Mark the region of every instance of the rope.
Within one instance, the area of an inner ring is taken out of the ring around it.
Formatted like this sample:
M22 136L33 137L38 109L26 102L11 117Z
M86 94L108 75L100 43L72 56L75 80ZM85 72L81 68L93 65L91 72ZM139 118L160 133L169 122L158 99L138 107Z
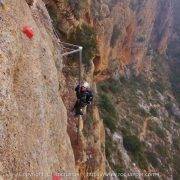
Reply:
M79 53L79 84L81 87L82 79L82 48L81 46Z
M81 88L82 80L82 49L84 49L80 46L75 45L73 44L67 43L60 41L59 36L57 32L53 26L52 24L52 28L55 35L58 40L58 44L62 44L61 45L62 50L65 50L67 52L61 55L63 55L66 56L70 54L73 54L79 52L79 81L78 79L79 83L79 84ZM79 128L80 124L81 116L78 117L77 130L77 146L79 143L79 136L80 126ZM68 50L69 53L67 53ZM67 47L64 46L69 46ZM72 48L69 47L74 47Z
M80 119L80 115L78 118L77 131L77 146L79 143L79 131Z
M79 56L79 84L81 88L82 80L82 47L80 47ZM78 121L78 131L77 144L79 143L79 128L81 117L82 116L79 116Z

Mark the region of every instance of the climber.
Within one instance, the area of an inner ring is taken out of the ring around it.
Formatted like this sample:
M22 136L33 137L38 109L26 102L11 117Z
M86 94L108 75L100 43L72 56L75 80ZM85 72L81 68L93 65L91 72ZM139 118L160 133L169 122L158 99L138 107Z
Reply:
M75 89L77 98L77 100L74 106L73 111L75 111L75 115L83 115L82 108L86 106L91 104L93 99L93 94L88 83L86 82L84 82L82 86L78 85L77 86Z

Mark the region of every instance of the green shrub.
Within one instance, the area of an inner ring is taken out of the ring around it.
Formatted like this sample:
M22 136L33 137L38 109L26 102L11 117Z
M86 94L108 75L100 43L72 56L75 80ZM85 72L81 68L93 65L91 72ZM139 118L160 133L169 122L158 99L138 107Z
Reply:
M105 154L107 159L110 159L111 154L111 150L108 148L112 146L111 145L110 140L109 142L106 138L105 145Z
M135 154L133 158L140 168L143 169L148 170L148 163L146 157L143 152L137 152L139 153Z
M109 112L113 109L112 106L113 106L109 97L109 96L103 93L103 94L100 95L100 98L99 102L100 108L108 112Z
M151 88L156 90L160 92L161 93L163 93L165 90L165 85L161 82L155 82L151 84Z
M99 105L101 109L102 110L108 112L112 117L117 118L117 113L115 108L111 101L110 97L107 95L103 93L102 95L101 93L99 100L100 98L99 103Z
M113 168L113 170L114 170L116 174L124 173L124 168L123 167L119 165L115 165Z
M112 140L109 136L106 135L105 142L105 153L108 160L110 161L111 157L112 151L115 151L116 148Z
M167 147L166 147L162 145L159 144L155 146L155 148L158 154L159 154L163 157L167 157L168 156Z
M137 76L133 75L130 80L126 81L125 84L127 87L128 88L135 92L137 89L141 89L143 91L147 91L148 86L149 88L149 83L146 78L145 76L141 75Z
M77 27L74 31L70 33L68 40L71 43L76 44L83 47L83 63L87 66L89 66L91 61L97 52L96 35L94 29L88 25L84 24L81 24L83 25Z
M144 147L142 143L140 141L137 136L133 135L130 135L126 136L126 134L123 138L123 144L126 150L130 152L132 156L132 158L138 165L141 169L148 169L148 163L146 157L144 153Z
M131 153L135 154L142 150L141 142L140 141L137 136L133 135L129 135L131 136L124 136L123 140L123 144L126 150L131 152Z
M161 138L165 138L166 137L166 133L165 130L159 127L156 127L155 130L156 134Z
M180 158L179 154L177 155L178 154L174 155L173 159L173 163L174 167L173 165L174 169L174 173L173 176L174 178L172 179L180 179Z
M116 128L115 122L117 121L109 115L108 114L104 114L103 116L102 114L103 121L108 128L113 132L115 132Z
M106 82L108 81L104 81L100 83L99 82L98 87L99 89L105 92L108 92L109 88L109 83Z
M156 108L151 107L150 112L151 115L155 117L158 117L158 114Z
M117 93L121 91L121 85L119 81L111 80L110 81L110 87L109 88L111 92L115 94L116 93Z
M140 115L143 117L147 117L149 114L145 109L139 108Z
M175 67L172 69L171 82L173 91L177 101L180 103L180 90L178 84L179 86L180 78L180 74L178 68L179 67L175 65L173 65L177 67L175 69Z
M158 124L155 122L150 122L152 123L148 123L150 124L148 125L150 130L154 132L158 137L163 139L164 138L166 137L166 131L164 129L160 128Z
M161 165L157 158L157 155L154 153L152 152L148 152L147 151L146 156L148 160L154 168L159 168Z
M172 112L172 103L170 102L166 103L165 106L166 110L170 113Z
M99 90L101 90L105 92L111 91L112 93L116 93L120 92L121 88L121 86L120 81L115 80L111 79L104 81L98 84Z
M145 41L145 37L141 36L137 38L137 42L144 42Z
M174 73L176 74L172 74L171 77L173 80L173 82L177 83L180 82L180 78L178 74L179 73L175 68ZM179 57L180 59L180 54ZM180 52L179 51L179 53L180 53Z
M180 151L180 137L178 136L173 139L173 144L174 148L178 151Z
M110 97L104 93L100 95L99 100L99 105L101 112L101 116L106 126L113 132L116 130L116 125L115 125L118 118L117 112L114 106L111 101Z
M128 128L125 124L125 127L121 127L121 131L124 136L127 136L131 134L131 127L128 126Z

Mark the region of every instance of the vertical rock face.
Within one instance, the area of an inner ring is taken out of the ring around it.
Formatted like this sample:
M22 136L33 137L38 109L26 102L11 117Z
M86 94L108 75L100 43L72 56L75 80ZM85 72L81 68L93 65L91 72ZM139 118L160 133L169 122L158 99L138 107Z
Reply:
M157 17L155 21L155 24L154 29L152 35L153 36L152 38L154 42L152 42L152 43L158 51L161 54L165 53L167 49L168 41L170 39L172 31L173 15L173 1L171 0L169 1L158 1L157 13Z
M91 4L91 8L95 9L92 14L93 20L94 25L97 30L99 53L99 61L96 67L96 71L100 72L108 69L109 65L113 71L117 71L117 65L115 70L113 65L117 63L120 73L125 73L129 67L128 65L132 66L137 75L143 68L143 62L145 58L146 54L148 50L154 44L151 44L152 36L155 36L154 41L159 51L165 51L170 33L171 15L172 8L171 1L162 1L146 0L142 1L134 0L132 1L109 1L108 4L105 0L100 3L96 2ZM106 15L103 13L106 6ZM98 6L100 8L95 8Z
M0 141L1 163L0 170L5 179L24 179L28 172L33 174L27 179L36 179L33 175L40 174L44 175L36 178L39 179L50 179L53 173L66 171L75 172L75 166L74 157L69 138L66 131L67 125L67 114L66 109L59 95L59 84L56 66L55 65L58 60L61 65L61 60L57 55L59 50L53 34L50 18L42 1L34 1L35 5L30 9L24 0L10 1L6 0L6 10L0 10L0 19L1 23L0 30L0 102L0 131L1 137ZM21 31L25 25L31 27L34 33L34 37L30 39Z

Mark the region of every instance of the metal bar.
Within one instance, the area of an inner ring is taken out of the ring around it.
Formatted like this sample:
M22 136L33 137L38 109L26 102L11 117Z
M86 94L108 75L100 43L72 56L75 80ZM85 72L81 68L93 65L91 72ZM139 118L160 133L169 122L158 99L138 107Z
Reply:
M75 50L61 54L62 56L66 56L80 51L80 49L76 49L78 50Z
M79 129L80 121L80 117L78 117L77 130L77 145L79 145Z
M79 84L81 87L82 79L82 49L84 48L80 47L79 48Z
M80 46L79 49L79 84L81 87L82 81L82 51L83 47ZM81 118L81 116L79 116L78 119L78 126L77 139L77 143L79 146L79 133L80 129L79 129Z
M70 47L62 46L64 50L65 49L76 50L77 50L77 49Z
M75 52L79 52L79 49L66 48L61 49L64 50L66 50L66 52L70 52L74 53Z
M73 51L78 49L66 48L68 47L63 47L62 50L65 50L67 52Z
M57 39L59 40L59 45L60 43L63 47L63 44L66 45L73 47L75 47L79 49L75 49L69 52L68 52L61 54L63 56L61 57L66 56L67 56L71 54L79 52L79 84L81 87L82 81L82 51L83 47L76 45L68 43L62 42L60 41L59 36L54 27L52 25L53 29L53 30ZM81 116L78 117L77 132L77 143L79 146L79 133L80 129L79 129L81 118ZM65 49L70 49L68 48L67 48Z

